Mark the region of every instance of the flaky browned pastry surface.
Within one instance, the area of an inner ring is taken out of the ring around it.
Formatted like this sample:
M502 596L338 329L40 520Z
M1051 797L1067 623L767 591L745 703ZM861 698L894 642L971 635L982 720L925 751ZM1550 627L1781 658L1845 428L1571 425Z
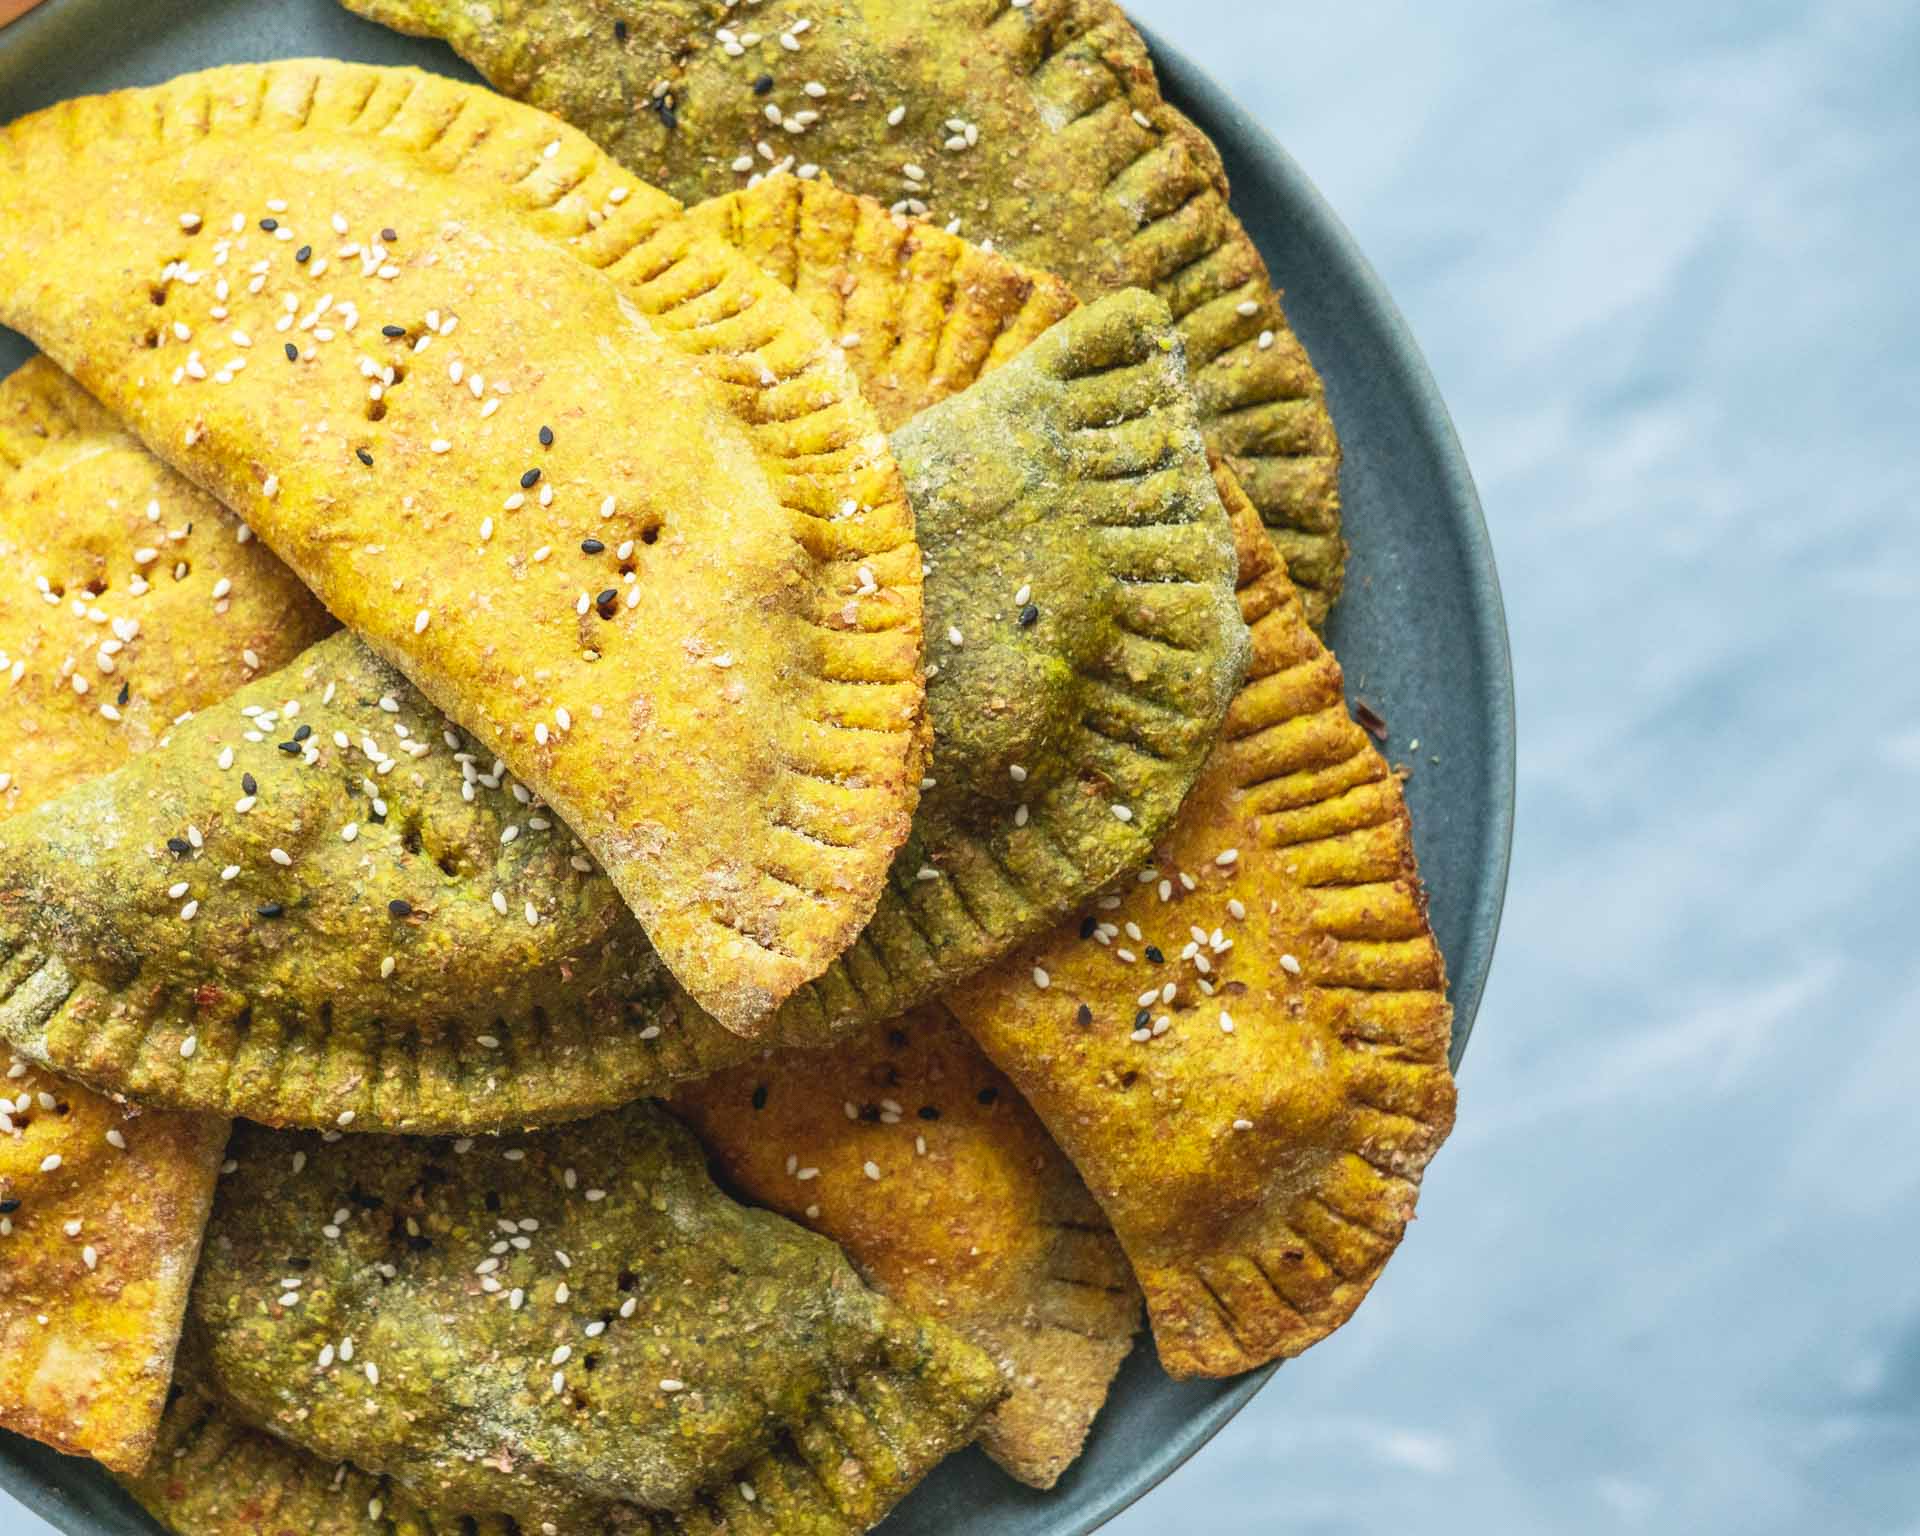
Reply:
M1229 205L1227 176L1212 142L1163 97L1143 40L1113 0L842 0L769 0L748 10L711 0L346 0L350 8L405 31L441 36L500 88L568 118L638 173L687 201L739 191L777 169L818 175L1065 277L1083 299L1131 286L1153 289L1173 310L1189 350L1211 449L1231 463L1271 531L1316 626L1340 592L1345 555L1340 533L1339 446L1319 376L1288 321L1259 251Z
M1241 604L1254 633L1255 662L1206 769L1149 865L1074 923L948 993L948 1005L1028 1098L1106 1209L1142 1286L1161 1361L1174 1376L1232 1374L1301 1351L1344 1322L1366 1294L1412 1218L1421 1172L1452 1126L1455 1096L1447 1059L1451 1018L1398 780L1346 709L1339 666L1308 626L1297 594L1278 567L1262 570L1258 542L1242 537Z
M802 307L730 249L672 221L676 208L545 114L437 77L323 60L216 70L143 91L68 102L11 126L0 140L0 186L12 233L0 255L0 307L170 463L240 513L337 614L549 800L593 848L683 984L727 1026L750 1034L785 996L824 967L868 917L910 816L918 785L920 560L897 468L849 370Z
M728 1181L746 1196L835 1239L875 1286L915 1311L951 1324L1002 1363L1013 1390L982 1426L982 1446L1010 1473L1033 1486L1050 1487L1075 1457L1139 1326L1139 1294L1106 1221L1081 1180L1016 1090L938 1006L919 1009L825 1051L781 1050L680 1088L670 1102L699 1134Z

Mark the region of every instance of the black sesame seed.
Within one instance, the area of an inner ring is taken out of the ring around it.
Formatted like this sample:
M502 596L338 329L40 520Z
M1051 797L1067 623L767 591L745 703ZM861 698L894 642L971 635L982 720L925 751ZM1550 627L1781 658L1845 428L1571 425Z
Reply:
M243 773L242 782L243 792L250 796L256 794L258 790L258 784L256 778L249 772Z
M278 227L278 223L276 219L268 217L262 218L259 222L259 226L263 231L270 232L274 232Z
M302 723L296 730L293 739L300 742L306 741L313 734L311 724Z
M1037 605L1029 603L1021 611L1018 618L1018 622L1021 627L1031 627L1038 621L1039 611Z
M289 756L298 756L302 754L302 747L297 741L289 740L277 744L278 750Z
M1093 1021L1093 1014L1089 1005L1082 1003L1076 1011L1076 1024L1083 1029L1090 1027Z
M756 1111L763 1110L768 1100L768 1086L765 1082L755 1085L751 1098L752 1108Z
M1080 926L1079 935L1082 940L1091 938L1097 930L1098 926L1097 920L1091 916L1086 916Z
M665 127L671 131L677 127L677 113L669 101L664 98L659 98L652 103L653 107Z
M0 1214L10 1215L19 1210L22 1202L16 1198L0 1199Z
M179 856L185 856L190 853L191 847L187 840L178 836L167 839L167 846L171 852Z
M396 230L389 227L381 229L380 236L382 241L390 244L396 241L399 237Z
M396 898L388 902L388 909L391 916L397 919L404 919L412 916L414 910L410 902L404 899Z
M600 539L589 537L582 540L580 547L583 553L594 555L604 551L605 545Z
M1144 948L1144 955L1149 962L1157 965L1164 962L1164 954L1157 946L1149 945Z
M624 43L628 36L628 23L623 20L615 20L613 29L616 41Z
M1149 1010L1142 1008L1137 1011L1134 1021L1136 1028L1146 1027L1151 1021L1151 1016Z
M617 589L609 588L601 591L595 599L596 606L602 608L611 608L618 596Z
M997 1087L991 1086L981 1089L977 1095L977 1101L982 1105L990 1106L997 1100L999 1093Z
M550 426L542 425L538 432L538 439L543 447L553 445L554 435Z
M289 342L284 344L284 351L287 358L290 362L298 360L298 349L294 343Z
M861 1107L859 1111L859 1119L864 1122L873 1123L879 1123L881 1112L878 1105L869 1103Z
M896 1028L889 1031L889 1046L894 1049L904 1049L908 1043L908 1038L905 1032Z
M940 1111L934 1105L923 1105L918 1112L918 1116L924 1121L937 1121L940 1117Z
M754 94L763 96L771 92L775 83L772 74L762 73L753 83Z
M389 324L382 327L382 335L390 339L398 339L406 336L407 332L405 327L395 324Z
M373 457L369 449L362 447L356 450L356 455L364 465L371 467L373 463Z
M312 245L302 245L295 253L296 263L304 264L310 260L312 255Z
M116 701L117 706L124 706L128 703L130 696L130 686L127 682L123 681L119 690Z
M531 488L538 482L541 476L541 471L537 466L525 471L520 478L520 484L523 489Z
M269 903L256 908L257 915L262 918L269 919L277 919L284 915L284 905L280 903Z
M484 1197L485 1208L490 1212L497 1213L501 1208L501 1197L498 1192L489 1190Z
M416 1252L432 1251L433 1245L431 1240L424 1236L409 1236L406 1241L409 1249Z

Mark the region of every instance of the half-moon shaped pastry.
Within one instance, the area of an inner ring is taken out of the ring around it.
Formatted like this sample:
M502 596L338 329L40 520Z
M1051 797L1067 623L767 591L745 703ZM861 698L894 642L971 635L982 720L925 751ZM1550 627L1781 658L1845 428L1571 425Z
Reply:
M555 806L595 852L682 984L727 1026L746 1034L841 951L869 914L908 825L920 775L920 558L897 469L849 368L801 306L732 250L673 222L678 205L617 169L582 137L540 112L434 76L320 60L214 70L148 89L68 102L11 125L0 138L0 193L10 225L0 256L0 317L26 332L165 459L239 513L334 612Z
M694 1140L659 1109L642 1105L527 1138L445 1141L280 1133L242 1126L234 1141L191 1301L214 1385L247 1419L318 1455L390 1475L435 1510L503 1512L527 1528L617 1528L623 1510L675 1511L784 1446L841 1480L871 1522L933 1462L965 1442L1005 1390L994 1364L948 1329L919 1319L861 1284L838 1249L775 1215L734 1205L713 1186ZM860 1467L834 1466L849 1444Z
M948 993L950 1008L1034 1106L1110 1217L1143 1289L1161 1362L1173 1376L1229 1375L1303 1350L1349 1318L1411 1220L1422 1171L1452 1126L1455 1097L1447 1059L1450 1025L1442 958L1429 928L1398 779L1345 708L1340 667L1309 627L1297 593L1277 565L1263 570L1259 544L1243 539L1241 604L1254 633L1254 664L1205 771L1149 864L1073 922Z

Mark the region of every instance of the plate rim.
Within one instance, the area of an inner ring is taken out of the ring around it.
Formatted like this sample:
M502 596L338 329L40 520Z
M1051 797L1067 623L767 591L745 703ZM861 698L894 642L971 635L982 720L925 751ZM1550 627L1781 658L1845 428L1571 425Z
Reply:
M1481 702L1493 731L1486 744L1492 834L1474 871L1474 897L1466 921L1465 953L1448 957L1450 999L1455 1013L1449 1065L1459 1074L1483 998L1501 928L1516 815L1516 708L1510 637L1491 533L1458 433L1426 358L1388 288L1328 200L1274 135L1237 97L1156 30L1129 16L1147 44L1165 96L1217 140L1223 125L1246 158L1282 196L1298 230L1345 278L1361 317L1374 332L1432 460L1442 471L1435 495L1464 538L1473 623L1472 650L1488 663ZM1060 1536L1088 1536L1155 1490L1203 1449L1271 1379L1281 1362L1273 1362L1240 1378L1160 1442L1162 1454L1139 1464L1143 1475L1108 1487L1057 1528ZM14 1446L0 1441L0 1484L17 1502L66 1536L94 1536L91 1511L76 1506L60 1485L18 1462ZM60 18L89 0L47 0L0 31L0 51L33 54L56 41ZM58 1458L53 1449L25 1439L19 1448ZM105 1470L81 1457L65 1458L102 1477ZM1135 1350L1152 1348L1144 1328ZM141 1512L149 1530L159 1528Z

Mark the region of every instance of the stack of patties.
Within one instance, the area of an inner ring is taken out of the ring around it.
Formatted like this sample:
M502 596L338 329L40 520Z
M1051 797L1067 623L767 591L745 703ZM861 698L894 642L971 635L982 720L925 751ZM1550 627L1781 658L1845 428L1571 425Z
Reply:
M1074 1461L1145 1310L1170 1373L1225 1375L1296 1353L1345 1321L1394 1248L1452 1112L1447 1006L1396 779L1344 708L1339 669L1310 626L1338 586L1335 450L1315 382L1197 133L1160 102L1134 35L1107 5L859 4L807 28L784 6L631 5L616 25L600 9L381 4L383 20L450 31L495 80L601 135L618 160L536 106L415 72L311 60L225 69L51 109L0 132L0 314L47 353L0 386L0 1028L14 1051L0 1126L0 1422L106 1464L176 1532L850 1532L868 1529L943 1456L977 1439L1013 1477L1046 1488ZM939 123L950 193L881 200L875 136ZM1144 141L1095 177L1090 128L1121 110ZM1058 278L917 217L927 212L1064 271ZM1028 158L995 152L992 131L1025 132Z

